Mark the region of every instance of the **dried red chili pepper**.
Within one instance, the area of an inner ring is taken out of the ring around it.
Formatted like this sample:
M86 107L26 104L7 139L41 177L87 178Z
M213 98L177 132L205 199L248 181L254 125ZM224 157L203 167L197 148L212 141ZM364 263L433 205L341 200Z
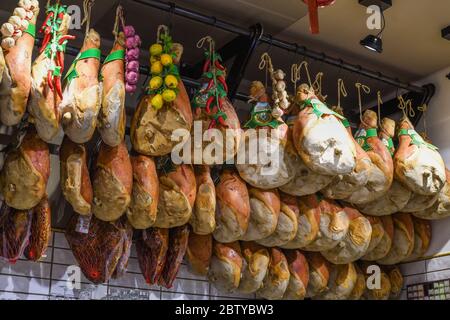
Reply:
M223 65L222 66L218 60L215 62L215 64L216 68L220 70L221 71L225 71L225 67Z
M213 102L215 98L216 97L212 96L207 100L205 107L205 111L206 109L207 114L210 114L211 110L211 105Z
M226 93L228 93L228 86L226 82L224 77L223 76L219 76L221 77L218 77L218 80L222 85Z

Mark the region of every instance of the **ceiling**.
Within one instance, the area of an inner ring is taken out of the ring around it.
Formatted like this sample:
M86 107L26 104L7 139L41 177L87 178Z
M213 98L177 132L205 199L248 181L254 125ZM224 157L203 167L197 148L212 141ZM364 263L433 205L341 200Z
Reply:
M261 21L266 32L286 41L294 42L345 60L410 82L418 80L434 72L450 65L450 42L441 38L440 30L450 24L450 0L393 0L393 6L385 12L387 26L383 35L384 47L384 54L373 53L359 46L359 41L371 32L366 26L366 8L358 4L358 0L337 0L335 5L319 10L321 34L312 36L309 32L309 22L306 5L300 0L172 0L177 4L232 23L245 28ZM132 0L112 1L97 0L92 16L93 20L91 24L103 37L102 50L107 53L112 45L112 30L117 3L122 3L126 11L126 17L129 24L133 24L143 39L145 49L155 40L155 32L159 24L170 24L174 27L172 34L175 41L180 41L185 46L184 63L195 64L203 58L202 50L196 48L197 40L206 35L214 36L218 47L233 39L235 35L158 10L139 4ZM346 102L354 111L357 104L357 98L353 83L359 81L369 85L372 89L374 95L377 90L381 90L385 95L394 92L397 88L349 73L316 61L309 61L312 75L320 71L324 72L324 92L329 95L329 101L336 101L336 82L338 77L344 78L350 95ZM241 90L245 92L251 80L264 79L264 72L258 71L259 57L263 52L268 51L272 57L275 67L284 69L288 74L292 63L299 62L305 58L262 43L257 50L249 64ZM1 0L0 22L5 21L18 0ZM72 44L80 47L83 33L71 31L79 36L77 41ZM62 0L66 4L82 4L81 0ZM147 50L143 50L142 63L147 63ZM375 96L365 98L365 104L375 100ZM42 22L43 16L42 12L39 18Z

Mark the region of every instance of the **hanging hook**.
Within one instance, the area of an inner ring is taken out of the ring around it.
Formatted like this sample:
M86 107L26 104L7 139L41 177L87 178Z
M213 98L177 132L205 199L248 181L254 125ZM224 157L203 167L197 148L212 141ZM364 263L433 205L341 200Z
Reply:
M338 104L337 106L340 110L341 106L341 96L345 97L349 96L348 95L344 82L345 81L341 78L339 78L338 81Z
M378 125L380 129L381 127L381 106L383 105L383 101L381 96L381 92L379 89L377 92L377 107L378 121Z
M368 126L364 121L363 117L362 102L362 92L367 93L365 94L370 94L371 90L368 86L358 82L355 85L357 89L358 93L358 97L360 116L360 120L363 125Z
M85 31L86 38L89 33L90 25L91 14L92 8L95 2L95 0L84 0L83 5L84 14L84 18L81 24L81 25L85 25L86 23L86 31L86 33Z

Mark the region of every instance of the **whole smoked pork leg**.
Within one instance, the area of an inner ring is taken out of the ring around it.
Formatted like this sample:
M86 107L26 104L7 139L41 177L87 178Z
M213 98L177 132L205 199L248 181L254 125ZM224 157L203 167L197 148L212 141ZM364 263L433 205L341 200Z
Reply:
M101 103L101 87L99 83L99 79L100 59L101 53L99 49L101 41L100 35L92 28L85 39L80 52L80 58L83 58L85 54L88 58L73 61L74 63L66 76L66 82L63 94L63 100L60 105L60 111L62 115L62 124L65 134L74 142L80 144L90 141L94 133L97 126L97 119Z
M446 181L445 166L444 162L436 147L428 143L417 133L409 120L406 117L399 122L399 147L394 159L395 165L395 177L412 191L421 195L436 195L444 186Z
M253 242L241 242L241 247L243 259L242 275L241 280L239 286L239 292L247 294L254 293L261 288L264 279L268 270L270 259L269 251L265 248Z
M122 256L124 247L124 238L120 226L113 223L104 222L98 219L93 215L90 221L88 233L81 233L78 229L78 223L80 216L74 213L68 224L65 235L73 254L86 278L95 284L99 284L104 283L111 279Z
M203 235L212 234L216 227L215 215L216 207L216 195L214 182L212 180L209 166L200 166L195 168L195 172L197 188L197 195L195 201L192 215L189 222L193 230L196 234Z
M34 261L38 261L43 258L45 254L48 247L49 242L51 235L51 210L50 205L47 199L43 199L38 205L38 206L33 209L31 226L29 243L25 249L24 254L28 260Z
M130 157L133 169L133 185L131 201L129 208L127 210L127 217L132 226L136 229L146 229L152 226L156 220L159 197L159 183L154 160L152 158L142 155Z
M93 191L87 163L87 151L85 145L79 145L74 143L66 136L64 139L60 149L60 183L62 191L66 201L70 203L74 211L81 215L90 215L91 213L93 198Z
M157 284L161 276L166 260L169 243L169 230L167 229L151 228L146 230L141 231L141 234L136 242L136 247L138 260L141 271L147 284L152 285Z
M376 113L368 109L363 115L362 122L358 131L355 136L357 141L367 153L372 161L372 167L367 184L363 187L353 193L346 201L356 205L367 204L384 196L392 186L394 169L392 157L388 149L378 136L377 128L378 124L378 117Z
M230 243L239 240L246 232L248 228L250 216L250 203L248 190L246 184L235 171L229 170L224 170L220 177L220 181L216 186L217 205L216 210L216 222L217 226L213 234L215 240L224 243Z
M3 69L3 73L0 77L0 121L5 125L10 126L14 126L20 123L25 113L31 88L31 74L32 54L36 38L26 31L21 31L22 35L15 42L14 46L6 50L3 47L3 52L5 67L1 68L1 57L0 60L0 71ZM25 9L30 18L27 25L35 27L39 11L39 1L33 0L26 5L23 1L19 1L19 7Z
M125 96L126 96L125 87L125 37L124 33L120 32L115 42L112 50L102 68L100 74L102 79L102 95L101 108L99 114L99 119L98 128L104 143L113 147L119 145L123 140L125 135L126 123Z
M54 60L58 59L64 69L64 52L58 52L58 58L54 57L53 60L44 49L33 63L32 68L32 81L30 99L28 106L28 110L31 116L31 119L35 126L40 138L46 142L50 143L60 130L60 120L61 116L59 108L62 98L58 92L58 84L61 91L61 74L58 81L56 76L50 79L48 75L53 73L51 68L56 66ZM57 34L63 37L68 33L71 20L71 15L64 14ZM49 83L51 80L51 86Z
M205 235L198 235L191 231L189 234L188 246L186 252L186 259L191 269L194 273L202 276L206 276L209 270L212 254L212 249L213 239L211 234Z
M1 208L0 217L0 256L2 257L10 263L15 264L25 251L25 249L29 242L32 222L32 210L24 211L19 211L9 207L4 203Z
M188 246L188 244L190 229L189 225L185 225L183 226L170 229L169 234L169 248L168 248L166 261L160 278L158 284L168 289L172 288L173 284L175 280L184 257Z
M234 242L227 244L223 244L214 240L213 249L213 255L211 259L210 270L209 268L208 277L209 281L221 292L226 293L231 293L236 291L240 284L242 268L243 268L243 259L241 254L241 250L239 242Z
M408 203L411 197L412 193L409 189L404 186L394 178L394 179L390 189L385 195L380 198L368 203L362 205L358 205L358 209L365 214L375 216L381 216L390 215L402 211ZM393 157L395 153L395 148L392 140L395 135L395 122L391 119L387 118L383 118L381 122L381 126L379 134L379 137L386 146Z
M0 174L0 189L5 201L7 205L18 210L30 210L39 204L45 195L48 181L50 174L50 154L48 145L39 138L35 129L31 127L25 135L19 148L8 153L2 170Z
M354 143L350 138L346 129L340 120L341 116L329 109L318 99L313 90L306 85L301 85L297 91L298 100L303 103L302 109L294 123L293 130L293 141L298 152L307 166L312 170L318 173L331 176L348 174L352 172L356 165L356 151Z

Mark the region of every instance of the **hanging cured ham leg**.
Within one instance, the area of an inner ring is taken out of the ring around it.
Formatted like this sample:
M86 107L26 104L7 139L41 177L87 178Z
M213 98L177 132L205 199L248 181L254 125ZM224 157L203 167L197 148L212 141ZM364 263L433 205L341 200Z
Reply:
M154 76L150 82L148 93L141 100L134 115L131 125L131 139L134 149L139 153L151 156L161 156L169 154L180 141L172 141L172 134L176 129L185 130L186 137L188 137L192 126L193 118L190 101L184 85L179 76L178 68L183 52L183 47L179 44L173 43L168 31L167 27L161 25L159 30L166 30L165 33L158 32L158 43L152 45L150 52L152 65L152 73ZM163 79L163 74L168 75ZM163 66L163 56L165 61ZM170 75L169 80L166 77Z
M34 46L36 33L36 22L39 11L39 2L35 0L25 2L19 0L19 7L13 12L22 12L22 18L14 14L6 23L2 25L1 31L3 38L1 45L2 54L0 55L4 56L4 65L2 69L2 59L0 56L0 71L4 70L0 78L0 120L4 125L13 126L19 124L22 119L26 109L31 87L31 72L32 54Z
M112 51L107 57L104 63L100 73L102 81L102 94L101 109L99 115L99 131L103 140L107 145L116 146L120 144L123 140L125 135L126 123L125 96L125 35L121 31L116 38Z
M189 234L188 246L186 252L186 258L189 265L192 271L197 274L202 276L206 276L209 270L211 260L212 252L213 239L211 234L205 235L198 235L191 231Z
M66 201L70 203L74 210L76 212L81 215L90 215L92 206L93 196L92 186L87 163L87 153L85 145L78 145L74 143L67 137L65 137L60 149L60 185Z
M226 293L231 293L238 289L240 283L243 264L243 259L241 254L241 250L239 242L235 242L227 244L224 244L214 241L213 248L213 254L208 274L208 278L219 291Z
M98 79L100 64L101 51L99 50L101 41L100 36L95 30L91 29L87 35L80 53L73 63L65 78L66 82L63 94L63 100L60 105L62 116L62 123L64 131L69 138L74 142L80 144L88 142L92 137L95 131L97 124L97 118L100 108L100 98L101 94L99 81Z
M352 194L346 201L357 205L369 203L385 195L391 187L393 179L393 170L394 172L392 157L387 148L379 138L377 130L377 124L378 118L376 113L370 110L367 110L362 117L362 122L359 130L356 135L356 139L369 156L373 164L367 184Z
M197 194L193 211L191 218L189 222L192 227L194 232L200 235L212 234L216 227L215 215L216 207L216 199L215 186L210 173L210 166L201 166L195 168L195 172L197 188Z
M395 177L402 183L415 193L422 195L436 195L444 186L446 179L444 162L436 147L427 142L415 131L413 125L406 117L399 122L399 147L394 159L395 165Z
M242 242L241 245L243 260L243 266L242 275L239 287L239 291L246 294L253 293L260 289L262 285L267 272L270 259L269 251L265 248L252 242Z
M35 261L39 261L45 254L47 250L52 231L51 230L51 211L48 199L43 199L38 205L38 206L33 209L29 243L25 249L24 253L28 260Z
M380 198L366 204L358 205L358 207L362 213L374 216L384 216L393 214L402 211L411 199L412 192L402 184L394 178L394 179L390 189L385 195ZM379 133L379 137L390 153L393 158L395 153L395 149L392 138L395 136L395 122L388 118L384 118L381 123L381 129Z
M147 284L152 285L157 283L163 271L166 260L169 243L169 229L150 228L152 229L143 230L136 243L136 248L140 269L144 277Z
M29 210L37 206L46 194L47 183L50 175L50 154L48 145L39 138L34 128L30 128L23 139L19 148L8 153L2 170L0 174L0 190L7 205L18 210Z
M356 150L354 144L347 131L340 121L344 118L326 107L316 96L313 90L306 85L302 85L297 93L299 99L302 103L301 110L297 119L294 123L293 132L293 138L296 149L307 166L312 170L318 173L331 176L348 174L352 172L356 165Z
M40 50L40 54L34 62L32 66L32 83L30 99L28 108L39 135L42 140L49 142L60 132L60 113L59 108L62 98L61 79L64 68L64 53L68 40L72 40L76 37L67 35L70 26L71 16L67 14L67 7L56 4L48 8L47 13L48 17L47 22L41 29L44 33L44 44Z

